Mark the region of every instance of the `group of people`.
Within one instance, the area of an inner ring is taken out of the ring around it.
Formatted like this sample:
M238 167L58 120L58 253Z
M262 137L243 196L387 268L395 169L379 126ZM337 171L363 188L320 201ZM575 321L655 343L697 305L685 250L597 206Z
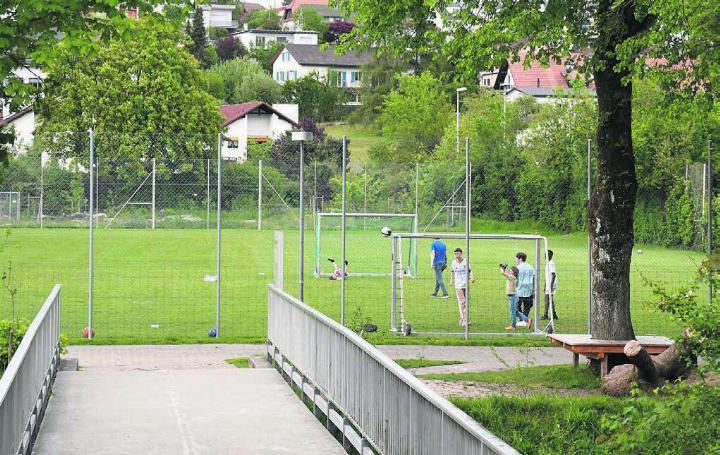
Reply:
M515 330L519 322L529 329L533 326L530 316L530 311L533 305L536 275L536 271L527 261L527 255L523 252L518 252L515 257L518 265L509 267L505 264L500 264L500 274L506 278L505 291L508 301L510 324L504 329L509 330ZM468 323L466 319L467 309L467 289L468 279L474 283L474 277L461 248L456 248L454 252L455 258L451 265L451 280L455 288L460 316L459 325L465 327ZM430 256L431 266L435 273L435 287L432 296L437 298L439 290L443 292L441 298L449 298L448 292L443 279L443 273L447 267L447 247L439 238L435 238L432 243ZM548 250L548 261L546 265L545 302L543 320L547 320L552 300L552 316L555 320L559 319L555 310L555 298L558 283L556 267L553 258L554 254L552 250Z

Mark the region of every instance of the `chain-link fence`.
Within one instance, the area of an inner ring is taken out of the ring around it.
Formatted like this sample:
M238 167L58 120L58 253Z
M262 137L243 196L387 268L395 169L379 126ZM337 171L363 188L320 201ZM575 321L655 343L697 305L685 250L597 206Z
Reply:
M92 324L99 339L115 342L208 341L208 331L216 326L219 309L222 340L260 339L266 335L266 286L273 276L273 230L285 230L284 288L295 294L299 287L299 152L289 148L282 154L249 152L250 160L241 163L224 161L218 170L217 151L225 145L215 137L161 136L135 139L105 133L94 136L91 182L90 139L87 132L39 137L32 152L13 159L0 180L0 224L11 228L2 245L2 267L11 270L12 283L19 290L13 299L3 293L0 318L12 312L30 320L52 284L63 283L63 331L76 340L90 321L90 285L92 281ZM451 161L423 163L370 163L348 167L346 183L346 242L345 323L356 328L370 321L386 334L391 328L393 297L393 238L380 233L386 227L395 233L460 233L465 231L465 163ZM541 161L538 174L494 184L483 162L474 162L472 180L472 233L540 235L547 238L557 269L556 332L588 332L588 254L584 215L587 188L586 155L544 184ZM664 196L663 207L687 214L683 226L690 230L674 244L658 246L642 227L633 257L631 282L633 323L637 334L673 335L677 329L666 315L654 310L650 282L676 288L690 283L700 262L706 258L708 176L698 178L703 165L690 166L675 192ZM342 277L341 248L342 171L340 149L325 150L308 148L304 170L304 298L307 303L340 320L341 291L338 277ZM534 305L543 316L546 252L520 240L471 240L470 260L476 282L470 284L470 332L498 333L509 323L505 281L499 272L499 263L514 264L516 252L525 251L532 265L539 259L539 292ZM436 275L430 264L430 239L404 239L399 246L405 318L417 331L459 333L457 301L447 269L443 275L450 298L433 297ZM456 247L465 248L464 241L446 240L450 262ZM644 223L651 204L640 196L640 221ZM93 212L93 255L89 251L88 219Z

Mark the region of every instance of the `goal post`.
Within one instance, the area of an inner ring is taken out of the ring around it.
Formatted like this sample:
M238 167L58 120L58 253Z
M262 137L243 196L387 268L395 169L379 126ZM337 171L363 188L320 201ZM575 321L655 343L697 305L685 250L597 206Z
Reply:
M361 230L375 231L379 237L382 226L389 226L393 229L405 229L414 233L418 231L418 215L413 213L381 213L359 212L349 212L345 214L346 219L362 221L355 229L350 221L348 231ZM315 226L315 260L314 277L329 276L330 273L322 271L323 253L331 248L324 247L328 241L325 234L330 230L326 225L328 219L333 219L338 226L334 230L339 230L339 224L343 213L325 212L317 212ZM371 276L386 277L391 275L387 270L387 260L367 261L373 263L371 267L363 269L357 267L358 261L350 263L348 276ZM417 244L416 240L411 240L404 263L406 264L406 273L412 277L417 273Z
M469 288L467 315L471 330L470 335L480 336L493 335L509 335L502 330L507 325L509 315L507 296L503 293L504 279L499 273L499 263L510 263L518 251L524 251L528 256L528 263L535 268L534 299L530 316L533 320L532 333L538 335L548 333L554 329L554 320L550 320L547 326L539 325L538 315L544 304L544 266L548 261L548 242L546 237L539 235L513 234L470 234L470 251L464 251L466 235L461 233L415 233L392 233L392 255L390 301L390 330L396 333L437 336L464 336L464 328L458 324L459 310L449 273L445 273L444 280L451 296L445 300L431 297L435 280L434 272L428 268L421 268L416 276L410 276L405 272L403 248L410 242L415 241L422 244L422 249L435 239L446 240L448 256L448 270L453 259L454 242L463 249L464 258L468 258L476 283ZM549 302L551 309L554 303L552 294ZM471 319L470 315L475 315L475 320Z
M20 198L20 192L0 192L0 219L20 221L20 209L21 205Z

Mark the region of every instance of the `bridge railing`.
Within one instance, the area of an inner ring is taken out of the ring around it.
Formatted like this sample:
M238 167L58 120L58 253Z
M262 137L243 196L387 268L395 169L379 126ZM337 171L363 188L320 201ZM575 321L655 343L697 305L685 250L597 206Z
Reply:
M270 284L268 316L269 354L278 366L312 403L314 408L319 406L328 419L343 435L344 444L351 443L361 453L404 454L520 454L518 452L420 381L354 332L274 286ZM351 438L346 433L346 429L350 429Z
M6 455L25 454L30 452L33 437L37 430L59 362L60 311L61 303L61 286L56 284L39 312L28 328L17 350L10 361L6 370L0 379L0 454Z

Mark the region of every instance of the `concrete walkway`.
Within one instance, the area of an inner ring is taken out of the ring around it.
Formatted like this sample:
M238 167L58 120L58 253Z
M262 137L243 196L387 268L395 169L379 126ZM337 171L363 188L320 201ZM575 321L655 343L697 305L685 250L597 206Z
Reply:
M414 359L419 358L437 360L455 360L465 362L461 364L420 368L411 370L416 374L477 372L481 371L502 370L520 366L524 367L544 365L571 364L572 360L572 353L561 348L551 347L498 347L476 346L445 346L423 345L382 345L377 348L393 359Z
M78 357L81 371L59 371L33 453L37 455L55 455L89 453L96 455L133 454L341 454L345 452L295 395L274 369L238 369L224 362L228 358L262 354L263 345L197 345L191 346L85 346L70 347L68 357Z

